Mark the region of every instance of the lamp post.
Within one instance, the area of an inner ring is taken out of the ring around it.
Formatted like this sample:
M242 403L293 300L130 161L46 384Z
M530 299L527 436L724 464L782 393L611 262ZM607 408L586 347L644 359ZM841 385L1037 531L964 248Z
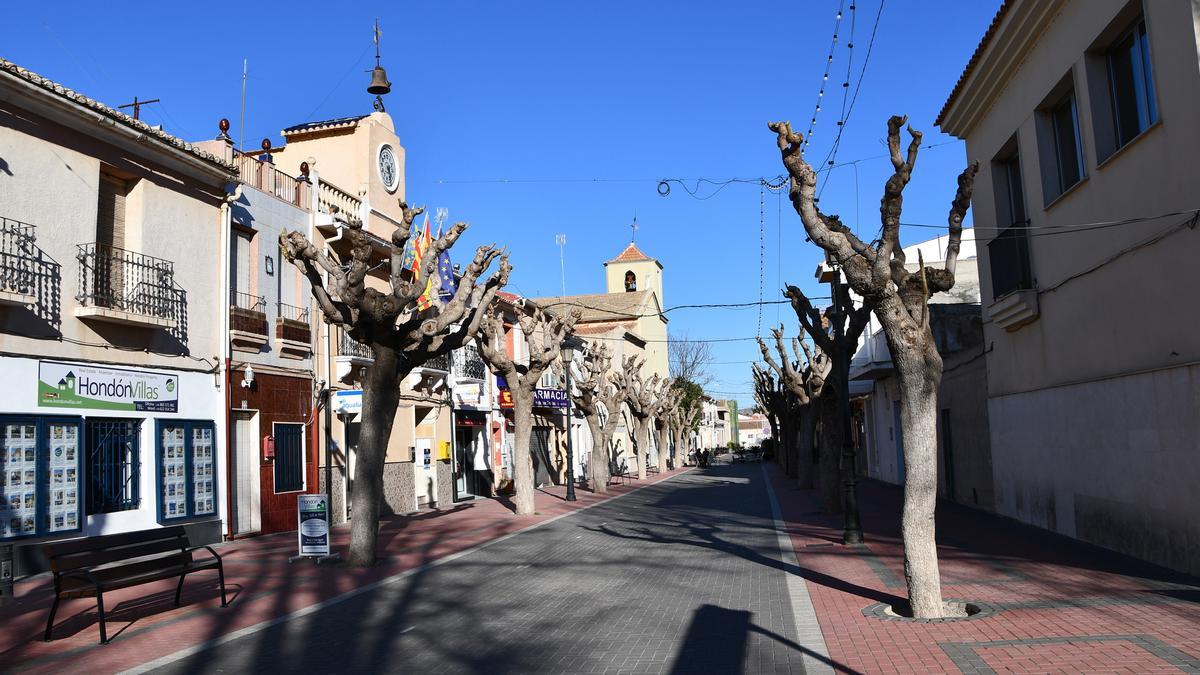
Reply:
M843 436L842 465L844 489L844 513L845 517L843 537L843 544L863 544L863 536L859 515L856 491L856 454L851 431L851 421L849 383L849 370L851 355L851 347L843 342L845 314L842 309L842 293L849 291L842 282L840 269L833 267L831 282L832 289L834 341L837 346L835 362L832 366L837 369L838 379L842 384L842 391L837 392L840 423L842 427Z
M560 355L562 359L565 378L566 408L565 415L565 422L567 441L567 480L566 501L576 501L574 462L572 435L571 379L571 366L574 359L575 345L570 337L562 342L560 349Z

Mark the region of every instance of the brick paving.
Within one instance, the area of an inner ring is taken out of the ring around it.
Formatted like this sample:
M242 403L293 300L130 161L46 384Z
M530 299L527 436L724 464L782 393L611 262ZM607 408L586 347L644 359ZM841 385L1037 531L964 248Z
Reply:
M937 523L944 597L984 604L989 615L969 620L925 623L880 618L882 607L903 600L905 593L902 550L898 529L902 493L898 487L870 481L860 482L861 513L867 544L854 547L841 546L841 519L820 515L814 493L798 489L772 466L767 467L831 657L843 672L898 673L1058 673L1111 673L1200 672L1200 582L1103 550L958 505L939 503Z

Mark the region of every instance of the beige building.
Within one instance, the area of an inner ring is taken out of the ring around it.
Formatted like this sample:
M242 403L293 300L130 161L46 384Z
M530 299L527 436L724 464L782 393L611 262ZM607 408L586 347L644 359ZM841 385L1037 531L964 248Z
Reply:
M196 544L218 540L227 510L221 478L225 472L225 267L230 189L237 170L220 158L61 85L0 58L0 355L4 386L0 391L0 542L106 534L186 523ZM18 551L18 575L30 571Z
M1008 0L1002 6L943 109L937 123L945 132L966 140L967 159L980 161L973 207L981 248L980 264L996 511L1035 525L1191 573L1200 572L1200 461L1200 398L1200 346L1189 294L1200 285L1200 228L1196 228L1197 188L1195 161L1200 149L1200 16L1195 3L1166 0Z

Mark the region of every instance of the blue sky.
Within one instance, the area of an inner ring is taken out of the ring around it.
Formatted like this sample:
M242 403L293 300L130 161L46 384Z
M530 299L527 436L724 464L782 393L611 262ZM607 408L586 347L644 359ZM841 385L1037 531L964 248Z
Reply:
M243 57L249 60L245 139L248 147L296 123L370 112L371 98L364 92L372 62L371 25L380 18L384 63L394 87L385 101L406 151L408 200L449 209L450 219L471 222L456 259L481 242L497 241L512 248L512 290L531 296L560 293L558 233L566 234L566 291L573 294L603 291L603 263L628 244L635 212L640 225L636 244L665 265L665 304L741 303L763 299L778 300L780 282L796 283L813 295L828 295L812 278L820 252L804 240L803 229L784 195L761 190L755 181L782 173L768 120L789 119L803 131L814 112L839 5L843 16L826 91L808 154L814 164L826 157L836 133L848 63L851 95L859 79L879 0L805 0L786 4L754 2L559 2L459 2L353 3L121 3L118 13L104 3L21 3L0 26L0 55L113 106L140 97L164 100L143 110L143 118L189 140L212 138L221 116L238 125ZM967 162L962 144L936 131L934 119L999 5L999 0L886 0L856 104L846 126L835 161L864 160L831 171L821 207L872 234L879 226L878 199L891 165L881 154L887 116L904 113L934 147L922 153L905 199L904 222L944 224L957 174ZM699 339L752 337L760 332L757 308L735 310L680 310L669 313L671 331ZM754 341L715 342L715 393L750 403L749 363L758 356ZM797 321L788 306L762 309L762 332L781 319L794 334ZM911 243L937 235L935 229L905 228L902 240ZM665 198L656 189L662 178L679 179ZM722 187L696 180L748 179Z

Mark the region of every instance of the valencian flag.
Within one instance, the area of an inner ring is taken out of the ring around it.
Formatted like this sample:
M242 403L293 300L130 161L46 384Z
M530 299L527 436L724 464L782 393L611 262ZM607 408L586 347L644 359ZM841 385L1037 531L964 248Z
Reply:
M406 242L402 262L403 268L413 270L416 258L416 248L422 237L422 231L420 225L415 222L411 224L409 236ZM428 225L428 214L425 218L426 228Z
M412 269L414 282L419 279L421 266L424 258L428 253L432 243L432 239L428 219L426 215L423 232L414 247L414 263ZM434 277L430 276L427 280L426 286L416 303L419 309L426 310L432 307Z

